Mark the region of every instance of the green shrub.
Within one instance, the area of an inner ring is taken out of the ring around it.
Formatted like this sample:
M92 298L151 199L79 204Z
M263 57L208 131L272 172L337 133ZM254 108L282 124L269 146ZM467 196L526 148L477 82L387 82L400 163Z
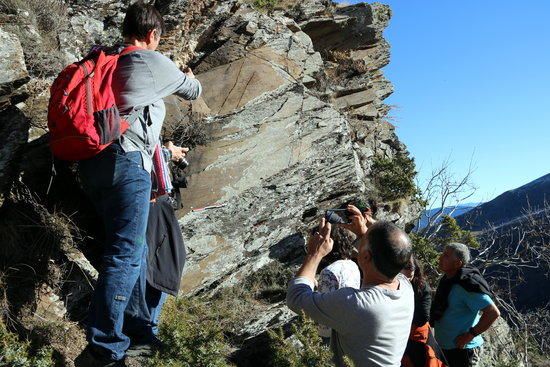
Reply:
M374 158L372 169L372 176L378 192L381 199L385 201L391 201L410 196L415 194L417 190L414 180L416 174L414 160L410 158L404 153L398 153L393 159L377 157Z
M253 3L254 7L260 10L271 11L273 11L278 4L278 0L253 0Z
M217 313L217 309L204 299L198 297L188 299L184 298L168 300L163 311L160 330L160 338L166 344L164 348L148 361L148 366L163 367L225 367L231 365L226 361L231 348L225 339L221 321L222 316Z
M416 233L410 233L409 236L412 242L413 246L413 251L418 260L423 264L425 271L430 283L434 284L437 277L438 259L440 254L433 243L427 238L423 236Z
M472 248L479 248L480 245L473 233L467 230L463 230L457 223L455 219L450 216L442 216L442 224L440 232L438 233L437 240L440 246L444 247L443 246L449 243L454 242L458 242L463 243L468 246Z
M424 266L426 274L430 283L435 285L438 277L438 260L440 255L440 251L448 244L452 242L459 242L464 244L471 248L479 248L479 243L472 232L460 228L455 219L449 216L443 216L440 225L442 226L437 233L429 238L430 230L424 235L417 233L410 233L409 236L413 244L413 249L414 253Z
M243 326L243 315L256 313L263 311L262 304L282 300L286 294L286 284L293 274L292 270L278 261L274 261L247 277L237 286L222 289L213 298L200 297L169 299L163 310L160 328L160 337L166 346L146 363L150 367L185 367L190 366L203 367L223 367L231 365L228 359L232 351L238 348L243 341L238 335L239 328ZM328 348L322 345L316 326L313 321L302 316L292 328L295 338L305 347L299 350L290 348L291 342L282 336L282 331L269 331L269 354L263 356L266 366L332 366L332 354Z
M313 321L302 314L296 323L292 325L291 330L297 343L293 343L289 338L285 338L282 328L268 331L270 352L270 365L280 367L303 367L307 366L324 367L330 367L334 365L332 361L333 354L328 347L323 345L316 325Z
M0 367L54 367L53 353L52 349L46 346L35 348L32 347L29 341L20 341L16 334L10 332L0 319Z

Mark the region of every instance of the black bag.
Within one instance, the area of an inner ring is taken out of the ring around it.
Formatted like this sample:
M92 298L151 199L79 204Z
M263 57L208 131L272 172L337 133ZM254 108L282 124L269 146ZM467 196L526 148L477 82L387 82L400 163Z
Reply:
M180 227L173 208L168 196L157 197L156 202L151 202L148 220L147 233L148 254L147 273L147 281L153 287L163 292L177 296L179 290L186 257L186 250Z

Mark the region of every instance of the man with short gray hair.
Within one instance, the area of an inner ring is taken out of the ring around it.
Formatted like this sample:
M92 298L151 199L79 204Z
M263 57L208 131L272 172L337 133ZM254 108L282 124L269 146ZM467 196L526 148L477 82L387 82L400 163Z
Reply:
M493 293L478 269L468 265L470 261L470 252L466 245L459 243L449 243L445 248L439 259L439 269L445 274L440 281L432 304L431 315L431 322L435 330L435 336L444 353L450 367L476 367L479 360L483 339L480 334L486 331L501 314L493 301Z
M451 243L446 246L446 248L449 248L453 250L454 254L457 258L463 262L463 265L467 265L470 261L470 255L469 248L464 244L454 242L456 243Z

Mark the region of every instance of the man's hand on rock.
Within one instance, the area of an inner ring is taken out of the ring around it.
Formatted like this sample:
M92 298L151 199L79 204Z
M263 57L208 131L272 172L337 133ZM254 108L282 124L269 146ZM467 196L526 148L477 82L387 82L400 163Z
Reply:
M180 147L175 145L174 145L172 141L170 141L165 144L165 147L169 150L170 150L172 157L171 159L176 162L180 161L184 158L185 158L186 154L189 150L189 148Z
M307 249L308 255L317 256L321 258L325 256L332 251L333 245L333 241L330 236L331 232L331 224L326 221L325 218L322 218L319 226L317 231L310 238L307 245Z

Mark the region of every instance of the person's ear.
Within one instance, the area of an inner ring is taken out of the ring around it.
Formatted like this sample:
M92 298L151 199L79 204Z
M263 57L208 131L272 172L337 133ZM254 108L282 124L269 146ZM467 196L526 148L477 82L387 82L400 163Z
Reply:
M152 30L152 34L154 37L155 41L159 41L160 40L161 32L157 29L156 28Z
M365 253L364 257L367 262L370 262L372 258L372 254L370 250L368 248L365 252Z
M151 44L153 42L157 40L158 32L156 29L151 29L153 30L149 30L146 35L146 42L147 44Z

